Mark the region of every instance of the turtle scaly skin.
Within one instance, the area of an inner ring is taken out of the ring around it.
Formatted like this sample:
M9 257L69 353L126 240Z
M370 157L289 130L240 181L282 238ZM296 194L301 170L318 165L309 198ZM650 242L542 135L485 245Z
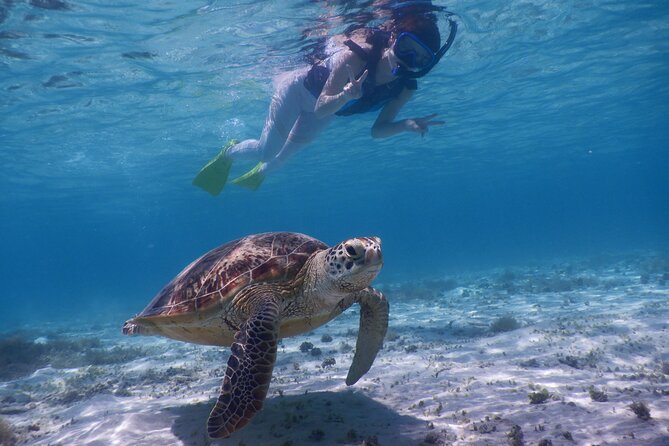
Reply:
M382 294L369 286L382 267L381 241L375 237L365 237L346 240L331 248L319 241L303 234L281 232L252 235L228 243L211 251L189 265L159 292L144 311L124 324L122 333L130 335L160 335L183 341L211 345L232 346L220 395L208 421L208 433L212 438L226 437L245 426L261 408L268 391L276 355L278 339L307 332L333 319L354 303L361 304L360 327L354 358L346 380L347 385L352 385L369 370L382 344L388 326L388 302Z

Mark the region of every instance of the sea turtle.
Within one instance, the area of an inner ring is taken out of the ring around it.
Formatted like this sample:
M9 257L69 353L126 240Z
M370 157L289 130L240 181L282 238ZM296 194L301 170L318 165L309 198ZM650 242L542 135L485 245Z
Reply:
M300 233L274 232L247 236L218 247L191 263L158 293L144 311L124 324L123 333L129 335L160 335L187 342L211 345L232 346L220 395L208 419L208 435L215 438L226 437L245 426L260 409L267 394L275 361L278 339L307 332L333 319L354 303L361 305L359 331L354 358L346 379L346 385L352 385L369 370L382 344L387 329L389 305L383 294L369 286L382 267L381 240L377 237L363 237L346 240L331 248L320 241Z

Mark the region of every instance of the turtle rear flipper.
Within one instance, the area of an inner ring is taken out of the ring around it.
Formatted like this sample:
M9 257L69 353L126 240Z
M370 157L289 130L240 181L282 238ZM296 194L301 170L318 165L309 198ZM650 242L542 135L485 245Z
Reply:
M258 411L260 411L268 391L276 356L279 320L279 309L273 295L256 296L258 304L236 334L231 349L232 353L228 362L221 393L208 419L208 435L213 438L227 437L247 424Z
M382 293L370 287L359 292L356 296L360 305L360 322L355 354L346 379L346 384L350 386L356 383L370 368L376 356L382 345L388 327L389 305L387 300Z

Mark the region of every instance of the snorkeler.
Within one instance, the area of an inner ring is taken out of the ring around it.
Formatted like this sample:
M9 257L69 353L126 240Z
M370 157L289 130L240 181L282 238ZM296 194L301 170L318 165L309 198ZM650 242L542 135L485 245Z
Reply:
M380 110L371 130L372 138L385 138L404 132L414 132L424 135L431 126L444 124L434 119L436 114L415 118L394 120L417 88L416 79L425 75L436 65L452 44L457 30L457 24L449 18L450 34L443 47L434 15L411 14L390 20L380 28L360 28L349 33L336 51L320 63L279 76L275 82L275 90L260 139L249 139L239 142L232 140L198 174L192 183L213 195L218 195L226 183L233 161L241 159L261 160L253 169L230 182L255 191L267 174L281 165L292 155L309 143L337 116L346 116Z

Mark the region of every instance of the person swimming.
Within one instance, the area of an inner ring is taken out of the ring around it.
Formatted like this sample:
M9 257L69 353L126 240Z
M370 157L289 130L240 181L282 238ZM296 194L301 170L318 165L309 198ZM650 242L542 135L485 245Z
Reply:
M443 47L434 14L399 14L378 28L360 28L333 39L343 40L332 54L319 63L284 74L275 80L275 89L260 139L249 139L239 142L232 140L195 177L192 183L213 195L218 195L226 183L233 161L243 159L252 159L260 161L253 169L230 182L255 191L259 187L267 174L279 167L291 156L306 146L337 116L347 116L380 110L371 130L372 138L384 138L405 132L413 132L425 135L431 126L444 124L436 119L437 114L399 120L395 118L417 89L417 78L424 76L436 65L452 44L457 30L457 24L449 18L450 34Z

